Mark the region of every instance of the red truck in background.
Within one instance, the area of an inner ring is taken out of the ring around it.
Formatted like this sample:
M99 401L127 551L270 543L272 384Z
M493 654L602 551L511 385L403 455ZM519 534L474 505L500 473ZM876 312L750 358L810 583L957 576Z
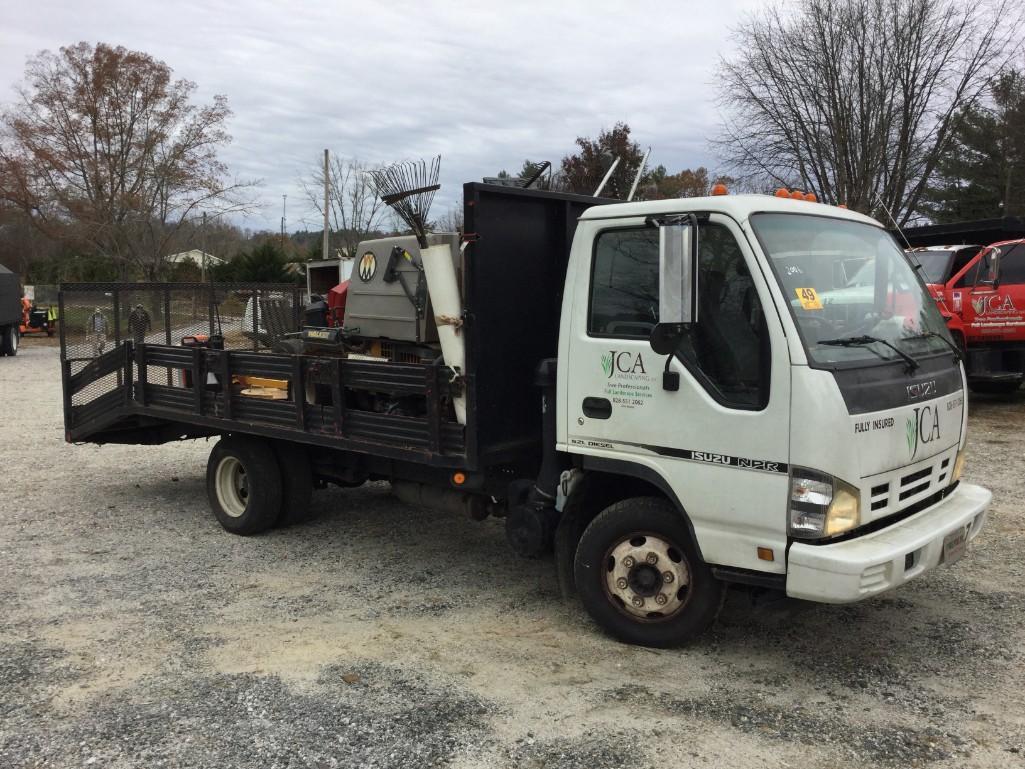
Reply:
M1007 393L1017 391L1025 377L1025 238L998 242L985 246L936 246L913 249L908 253L921 265L921 273L940 309L955 339L964 350L969 384L976 392Z

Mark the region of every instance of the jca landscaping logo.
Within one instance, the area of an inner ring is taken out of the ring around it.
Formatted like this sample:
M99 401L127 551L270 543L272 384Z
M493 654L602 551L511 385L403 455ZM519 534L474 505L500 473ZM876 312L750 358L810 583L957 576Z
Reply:
M934 406L915 407L913 415L908 417L906 421L906 437L910 458L914 459L921 444L927 444L940 437L940 429L938 412Z
M646 371L641 354L623 351L611 350L602 354L600 361L602 369L607 379L611 379L615 373L627 375L645 375Z

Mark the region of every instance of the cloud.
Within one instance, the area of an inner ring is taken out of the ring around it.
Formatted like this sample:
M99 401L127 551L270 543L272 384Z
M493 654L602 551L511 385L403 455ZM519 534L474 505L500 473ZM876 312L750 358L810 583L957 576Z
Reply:
M643 4L572 0L560 2L332 2L293 4L277 2L167 2L98 0L85 4L6 1L5 22L0 32L0 89L20 81L25 59L42 48L54 49L81 40L116 44L149 52L198 85L197 98L206 102L215 94L225 94L235 114L229 127L235 139L221 156L238 178L261 178L262 211L245 223L252 228L278 229L282 194L288 194L288 226L318 228L317 217L295 180L318 160L323 149L377 163L442 154L442 187L435 204L438 214L461 200L461 184L506 169L515 173L526 158L560 160L578 135L591 136L620 120L628 122L638 143L653 146L652 161L671 169L716 164L707 144L718 123L714 105L715 62L729 48L729 28L742 13L757 8L758 0L722 0L716 3ZM12 98L13 90L0 90L0 100Z

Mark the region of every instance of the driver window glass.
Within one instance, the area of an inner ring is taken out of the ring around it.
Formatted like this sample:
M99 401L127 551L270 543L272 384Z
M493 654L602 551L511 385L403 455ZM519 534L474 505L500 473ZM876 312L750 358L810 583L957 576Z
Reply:
M1001 259L1000 268L1000 280L1001 284L1016 284L1025 283L1025 244L1019 244L1008 249L1004 253Z
M659 248L659 234L657 228L648 227L641 229L604 230L597 238L594 255L588 330L591 335L647 339L658 320L659 293L658 288Z

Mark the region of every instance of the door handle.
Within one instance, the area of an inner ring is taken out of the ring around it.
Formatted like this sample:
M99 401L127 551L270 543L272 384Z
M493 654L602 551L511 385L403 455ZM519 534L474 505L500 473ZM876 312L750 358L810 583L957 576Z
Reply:
M612 404L607 398L593 397L585 397L583 401L582 407L584 415L591 418L600 419L607 419L611 416L612 410Z

